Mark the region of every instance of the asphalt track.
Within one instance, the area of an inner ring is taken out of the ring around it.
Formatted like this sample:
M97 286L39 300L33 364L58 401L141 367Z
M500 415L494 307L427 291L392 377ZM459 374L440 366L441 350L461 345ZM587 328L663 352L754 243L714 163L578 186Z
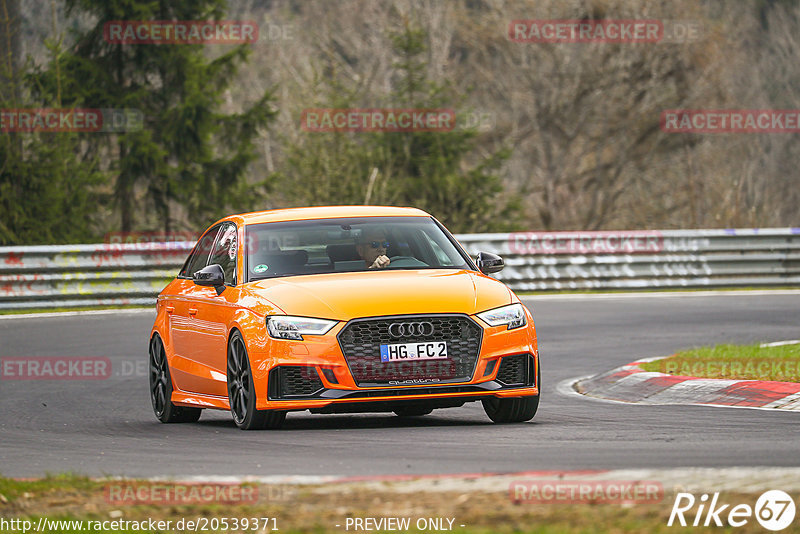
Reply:
M140 476L311 475L363 476L393 474L468 473L563 469L596 469L636 467L800 466L799 414L758 410L684 406L639 406L598 402L556 392L557 384L568 378L585 376L649 356L667 355L677 350L712 342L745 343L799 338L800 331L800 294L721 293L712 295L524 299L535 315L542 357L544 391L539 413L530 424L493 425L476 402L462 408L436 411L429 416L409 421L385 414L331 415L289 414L284 431L239 432L226 412L206 411L196 425L162 425L152 416L145 367L147 340L154 316L149 312L45 318L0 319L0 358L40 356L107 356L113 361L114 376L100 381L34 381L0 380L0 475L32 476L69 471L83 474Z

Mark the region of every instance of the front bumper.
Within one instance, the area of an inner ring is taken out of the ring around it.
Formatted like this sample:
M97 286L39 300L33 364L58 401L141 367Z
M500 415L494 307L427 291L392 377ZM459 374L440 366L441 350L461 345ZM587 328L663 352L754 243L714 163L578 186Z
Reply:
M376 392L368 392L368 397L348 396L331 401L317 404L311 401L285 401L270 404L270 409L293 410L309 410L315 413L351 413L374 412L390 412L402 407L417 406L424 406L432 409L453 407L457 407L471 401L478 401L492 397L510 397L535 396L539 394L538 387L522 388L511 390L484 390L479 386L473 386L471 390L458 391L457 387L438 387L436 391L421 393L414 393L408 391L395 395L387 395Z
M393 380L379 387L372 384L359 384L354 378L337 338L347 324L341 323L324 336L308 336L302 341L278 340L270 339L261 347L249 347L258 409L307 410L324 412L389 411L402 404L416 403L434 407L457 406L466 402L491 397L514 397L539 395L538 378L539 363L535 329L528 311L528 326L508 331L505 326L490 327L471 317L483 330L475 366L469 376L454 380ZM519 362L525 359L524 379L510 380L509 366L502 363L504 359L510 364L514 357Z

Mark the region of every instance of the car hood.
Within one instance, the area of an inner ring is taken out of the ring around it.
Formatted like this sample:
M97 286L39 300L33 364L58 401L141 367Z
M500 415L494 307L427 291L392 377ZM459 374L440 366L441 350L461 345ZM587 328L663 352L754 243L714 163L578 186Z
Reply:
M472 314L512 303L512 293L504 284L487 276L469 270L408 270L321 274L269 279L251 283L250 288L255 295L272 303L289 315L307 316L345 321L353 318L374 316L429 313L459 313Z

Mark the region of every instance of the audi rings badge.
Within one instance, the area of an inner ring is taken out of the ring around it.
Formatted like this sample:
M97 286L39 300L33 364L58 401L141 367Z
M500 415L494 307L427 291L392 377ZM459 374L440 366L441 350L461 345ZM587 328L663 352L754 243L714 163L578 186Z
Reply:
M432 323L426 321L424 322L415 322L393 323L389 325L388 331L391 336L396 338L407 337L426 337L431 336L434 332L434 327Z

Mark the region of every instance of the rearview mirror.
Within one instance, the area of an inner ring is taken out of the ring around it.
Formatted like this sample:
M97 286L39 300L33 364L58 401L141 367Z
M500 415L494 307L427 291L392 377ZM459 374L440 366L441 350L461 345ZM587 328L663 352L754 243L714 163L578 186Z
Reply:
M224 272L222 268L219 264L213 264L207 266L193 274L193 282L197 285L201 286L216 287L224 286Z
M495 273L501 271L504 267L504 260L498 255L486 252L479 252L476 261L477 266L482 273L487 274Z

